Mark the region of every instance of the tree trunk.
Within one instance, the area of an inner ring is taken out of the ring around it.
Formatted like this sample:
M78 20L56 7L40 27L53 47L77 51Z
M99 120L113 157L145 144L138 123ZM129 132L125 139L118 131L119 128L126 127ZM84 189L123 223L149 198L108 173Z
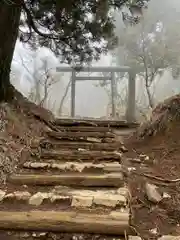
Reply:
M19 20L20 22L21 7L22 6L18 5L19 0L14 0L13 2L7 1L1 1L0 6L0 36L1 34L0 41L0 101L9 101L13 99L13 92L14 94L13 88L10 83L10 78L11 64L15 47L16 42L18 34Z

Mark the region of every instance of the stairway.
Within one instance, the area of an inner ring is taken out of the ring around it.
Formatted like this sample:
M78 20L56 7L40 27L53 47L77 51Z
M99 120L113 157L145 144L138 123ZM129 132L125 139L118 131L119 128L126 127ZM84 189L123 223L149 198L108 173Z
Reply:
M117 136L113 132L112 128L130 128L131 126L124 122L88 120L87 121L67 119L56 121L56 131L49 130L47 133L48 137L41 140L40 144L41 148L40 155L36 154L30 159L20 165L17 169L16 173L9 176L6 189L0 189L0 230L25 232L32 237L35 231L37 236L46 237L49 232L62 233L75 233L103 235L111 235L115 236L119 239L126 239L130 231L129 224L130 212L129 205L130 195L124 179L122 160L123 154L126 150L122 143L117 140Z

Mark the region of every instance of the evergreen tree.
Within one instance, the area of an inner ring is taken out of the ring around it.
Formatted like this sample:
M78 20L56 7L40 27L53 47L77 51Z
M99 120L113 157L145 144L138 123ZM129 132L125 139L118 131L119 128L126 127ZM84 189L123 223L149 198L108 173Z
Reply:
M78 63L90 61L94 58L97 59L103 51L105 52L116 44L116 38L113 31L114 27L112 12L113 8L121 8L124 4L131 8L131 6L141 9L147 0L64 0L0 0L0 30L1 34L0 43L0 101L4 100L6 101L13 98L13 90L9 80L11 64L13 56L16 41L18 36L22 42L27 42L33 47L44 46L49 48L57 55L61 55L64 62L72 63L74 62Z

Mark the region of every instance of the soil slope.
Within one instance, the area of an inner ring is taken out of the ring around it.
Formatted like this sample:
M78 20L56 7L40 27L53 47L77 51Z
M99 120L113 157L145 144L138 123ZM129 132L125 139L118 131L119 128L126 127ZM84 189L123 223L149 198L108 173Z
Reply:
M132 195L132 212L133 214L132 225L138 234L144 239L155 239L159 236L167 234L180 235L180 178L180 100L180 95L177 95L166 100L155 108L152 113L151 119L140 127L136 133L127 140L126 147L130 150L127 154L128 157L135 157L141 159L141 163L134 163L130 165L134 167L128 177L128 181ZM166 197L162 197L162 200L157 203L153 203L147 199L147 193L145 190L145 183L155 184L158 188L159 193L163 196L164 193ZM140 156L141 154L145 154L145 156Z

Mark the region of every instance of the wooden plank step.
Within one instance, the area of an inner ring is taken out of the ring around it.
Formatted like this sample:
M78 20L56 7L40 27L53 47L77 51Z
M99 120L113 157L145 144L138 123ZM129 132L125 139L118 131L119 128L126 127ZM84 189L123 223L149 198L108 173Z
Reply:
M93 208L97 210L97 207L111 208L111 209L119 207L127 208L127 204L129 197L129 193L127 188L121 188L113 190L98 190L78 189L74 189L66 187L60 186L55 186L52 190L46 191L38 188L35 192L30 189L26 189L24 191L16 189L16 191L7 192L7 191L0 190L0 209L2 205L5 210L5 206L9 207L14 208L14 204L18 204L18 203L30 206L42 206L45 204L50 208L52 208L54 204L55 208L57 203L59 207L66 205L66 208L79 208L77 209ZM4 205L7 204L9 205Z
M111 132L112 130L108 127L102 127L86 126L71 126L63 127L59 126L58 128L60 131L64 131L79 132L104 132L102 133L107 132Z
M118 162L106 163L93 164L92 162L80 163L82 162L69 162L59 163L52 161L48 161L50 162L26 162L22 165L23 167L24 168L34 170L48 170L52 171L54 170L60 172L101 172L121 172L122 168L122 167Z
M34 211L20 212L16 211L12 212L8 211L0 211L0 230L13 230L36 231L49 231L53 232L84 233L116 235L123 235L125 231L129 231L129 214L125 213L120 213L118 214L114 213L105 215L93 214L77 213L76 211L72 212L62 211Z
M55 151L42 150L41 154L41 158L44 159L48 159L65 160L72 160L79 161L77 160L86 161L90 161L88 160L97 161L103 161L108 160L112 161L117 160L115 161L120 161L123 154L117 151L110 152L102 151L92 151L81 149L78 150L71 151L65 150Z
M114 138L115 136L116 135L110 132L69 132L65 131L61 132L49 131L46 133L51 137L58 139L65 138L85 138L89 137L98 138Z
M40 144L41 147L48 148L53 148L68 149L76 149L78 150L79 148L84 149L96 151L110 151L117 150L117 151L121 149L122 148L122 144L120 142L106 143L95 143L85 142L71 141L73 142L67 141L58 141L56 140L52 141L46 140L42 140Z
M56 125L63 126L90 126L113 127L122 127L126 128L133 127L137 127L140 125L136 122L132 122L132 123L126 121L120 120L111 120L93 119L88 119L84 120L80 119L56 119L55 122Z
M9 182L14 184L31 185L47 185L51 186L55 185L74 186L105 187L119 187L123 186L123 175L122 173L118 173L96 174L85 174L70 173L72 174L67 173L67 174L56 175L40 174L13 174L9 176L8 181Z

